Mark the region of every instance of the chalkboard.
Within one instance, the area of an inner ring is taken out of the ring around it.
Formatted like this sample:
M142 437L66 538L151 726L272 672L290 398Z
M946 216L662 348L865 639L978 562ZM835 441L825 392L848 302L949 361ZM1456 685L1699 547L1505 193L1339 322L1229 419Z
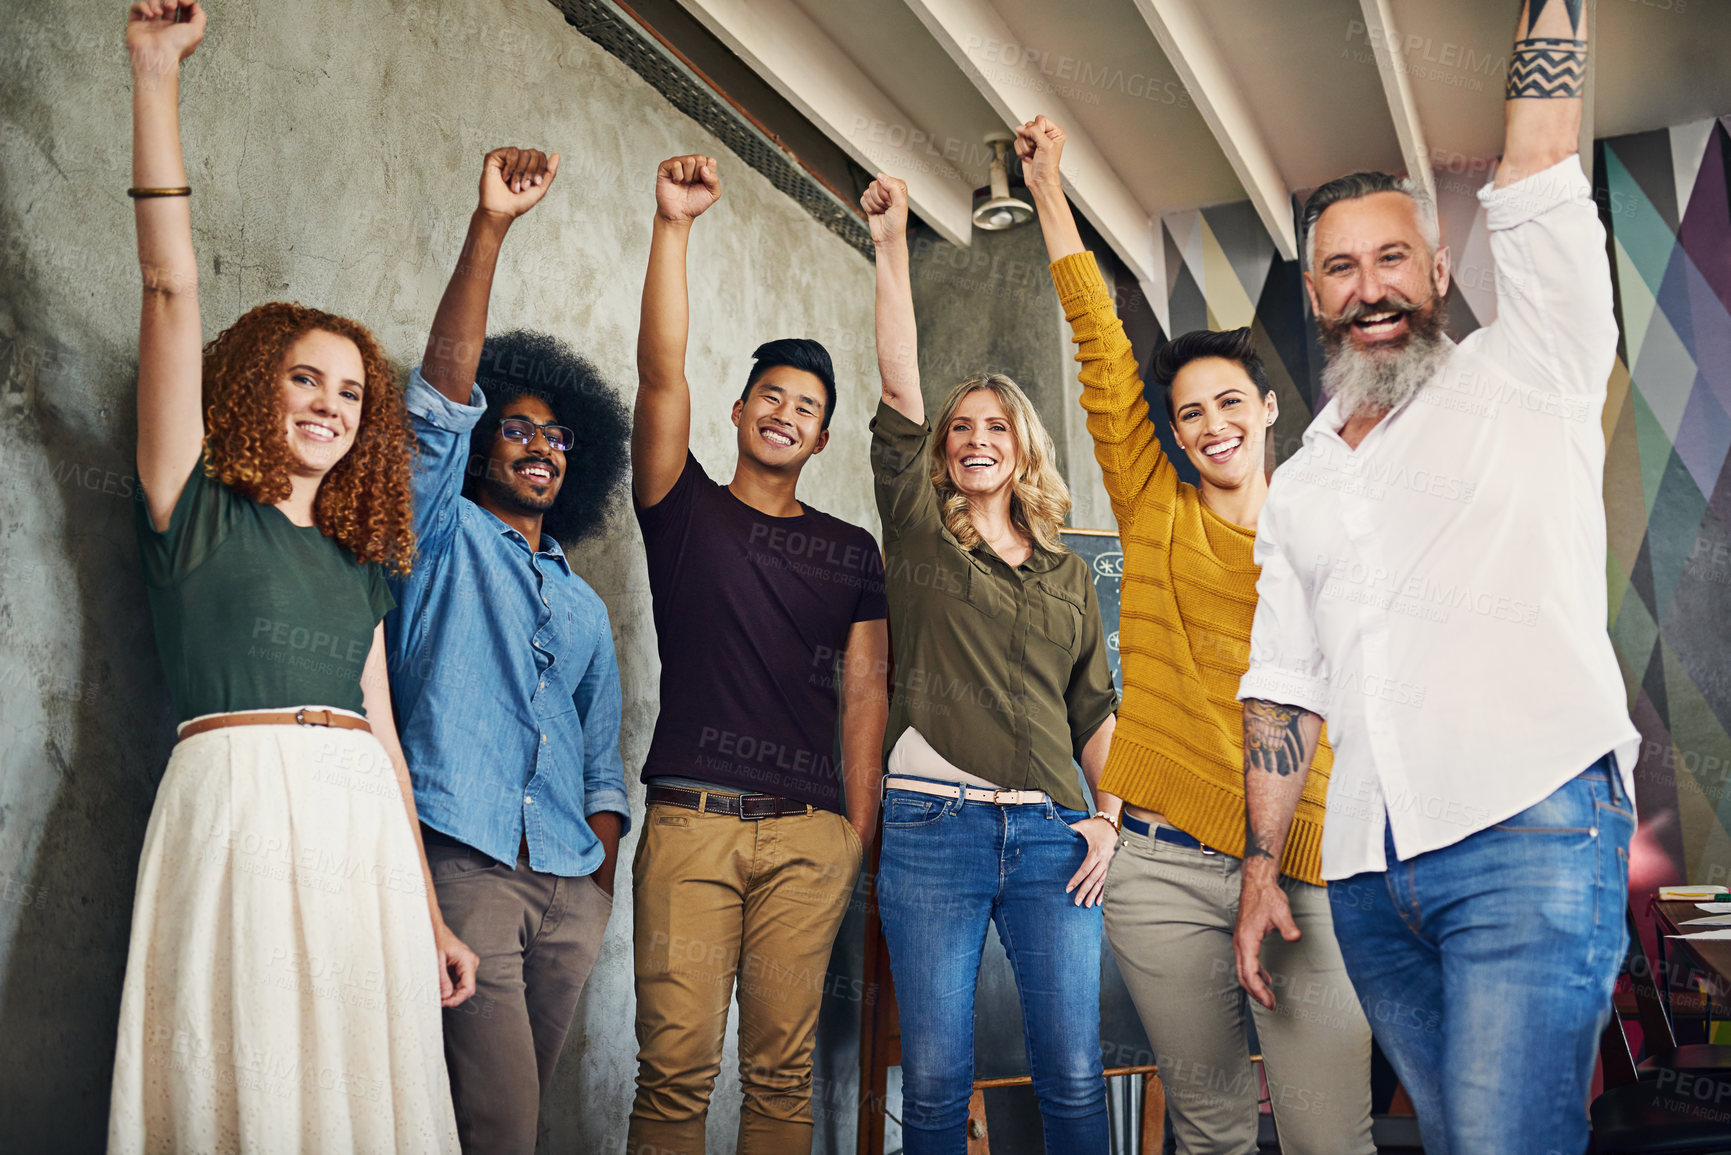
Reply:
M1078 529L1066 529L1060 532L1063 544L1087 562L1094 577L1094 585L1107 642L1109 663L1115 684L1122 694L1123 685L1118 641L1120 618L1120 585L1123 566L1123 552L1118 535L1110 531Z
M1028 1075L1021 1011L1012 969L994 930L990 928L982 962L976 1006L975 1031L976 1079ZM1108 945L1102 941L1100 1025L1104 1064L1108 1069L1154 1063L1152 1050ZM1065 545L1089 563L1093 574L1113 678L1122 691L1118 643L1122 549L1117 534L1105 531L1066 529L1061 535ZM988 1097L993 1155L1033 1155L1044 1149L1032 1092L1025 1090L996 1104Z

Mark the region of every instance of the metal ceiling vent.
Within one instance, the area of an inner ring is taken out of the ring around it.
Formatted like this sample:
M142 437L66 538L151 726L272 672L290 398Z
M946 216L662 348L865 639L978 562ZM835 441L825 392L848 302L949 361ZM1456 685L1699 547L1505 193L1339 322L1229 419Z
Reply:
M849 204L761 125L627 7L607 0L551 0L572 27L613 55L716 138L850 246L870 260L873 252L868 229Z

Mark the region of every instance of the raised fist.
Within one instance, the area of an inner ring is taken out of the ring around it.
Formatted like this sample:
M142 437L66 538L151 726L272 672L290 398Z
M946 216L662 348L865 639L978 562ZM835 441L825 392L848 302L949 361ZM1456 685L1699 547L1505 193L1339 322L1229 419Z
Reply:
M905 241L908 213L907 187L904 181L880 172L863 194L860 202L867 215L867 220L874 245Z
M134 72L155 74L171 72L194 51L203 38L206 24L206 11L194 0L141 0L128 10L125 40Z
M721 190L715 158L699 155L688 155L668 159L659 165L656 180L657 214L669 222L689 222L704 212L720 198Z
M1048 117L1041 115L1016 128L1015 151L1023 166L1023 183L1031 189L1041 186L1055 188L1061 187L1060 162L1065 139L1064 131Z
M540 200L551 186L559 165L560 154L547 155L539 150L503 147L489 152L485 159L479 190L479 207L484 211L512 219L526 212Z

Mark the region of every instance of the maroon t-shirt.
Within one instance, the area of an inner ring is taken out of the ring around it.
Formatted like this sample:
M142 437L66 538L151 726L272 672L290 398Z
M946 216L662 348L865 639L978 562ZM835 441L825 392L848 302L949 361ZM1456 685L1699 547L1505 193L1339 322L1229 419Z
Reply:
M801 515L783 518L759 513L712 480L690 453L675 487L656 505L635 509L645 542L661 664L660 711L642 777L674 776L698 779L744 792L765 793L845 813L837 756L838 664L854 623L887 618L883 565L878 546L868 531L805 505Z

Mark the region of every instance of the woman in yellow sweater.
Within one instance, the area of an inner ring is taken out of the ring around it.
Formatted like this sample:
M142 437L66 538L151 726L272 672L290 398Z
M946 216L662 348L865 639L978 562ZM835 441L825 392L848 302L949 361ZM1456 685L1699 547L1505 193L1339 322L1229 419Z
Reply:
M1164 347L1153 364L1176 439L1198 471L1200 486L1183 482L1161 448L1133 352L1092 255L1085 250L1059 183L1063 130L1043 116L1019 128L1017 147L1053 263L1052 275L1078 348L1082 401L1124 548L1120 642L1124 695L1098 803L1122 821L1122 845L1108 872L1104 927L1161 1068L1179 1151L1232 1155L1255 1150L1259 1091L1246 1040L1245 1011L1253 1013L1283 1151L1289 1155L1374 1153L1370 1132L1370 1030L1344 971L1320 874L1320 847L1330 750L1321 746L1284 852L1281 878L1301 935L1293 942L1271 937L1261 956L1279 997L1278 1011L1248 1001L1236 978L1232 942L1237 910L1245 812L1238 681L1247 667L1258 571L1252 556L1257 518L1267 492L1264 445L1278 408L1248 331L1187 333Z

